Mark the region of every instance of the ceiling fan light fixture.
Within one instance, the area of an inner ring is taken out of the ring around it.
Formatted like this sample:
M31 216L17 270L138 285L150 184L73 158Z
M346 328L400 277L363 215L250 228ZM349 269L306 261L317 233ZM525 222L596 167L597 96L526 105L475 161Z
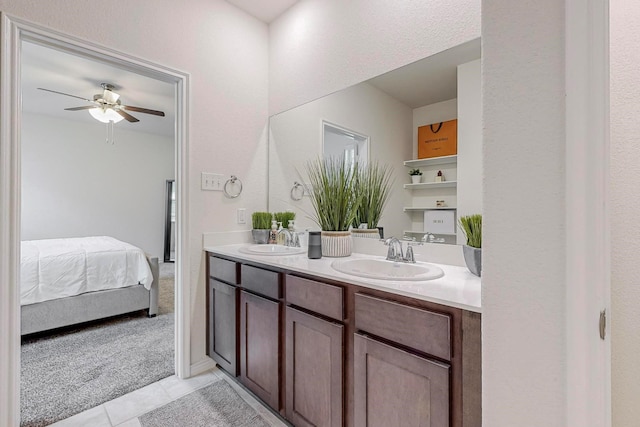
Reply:
M88 110L92 117L101 122L106 123L112 122L116 123L120 122L124 118L113 109L111 108L102 108L96 107L98 108L93 108Z

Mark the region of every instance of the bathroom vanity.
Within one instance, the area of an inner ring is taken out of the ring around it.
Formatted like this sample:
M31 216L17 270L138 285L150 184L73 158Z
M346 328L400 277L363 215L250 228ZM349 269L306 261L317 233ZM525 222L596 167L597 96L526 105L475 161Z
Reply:
M332 258L309 260L306 255L274 256L249 255L240 251L242 245L207 247L207 354L265 403L295 426L388 426L473 427L481 425L481 349L480 280L461 267L440 265L444 272L444 277L429 281L399 281L364 278L340 273L331 267ZM355 254L352 258L380 258Z

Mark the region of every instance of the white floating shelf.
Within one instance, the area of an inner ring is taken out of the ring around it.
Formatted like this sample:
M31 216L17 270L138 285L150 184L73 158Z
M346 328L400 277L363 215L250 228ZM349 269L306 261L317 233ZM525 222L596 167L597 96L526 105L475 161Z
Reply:
M423 235L427 233L428 232L422 231L410 231L406 230L402 232L406 235L407 234L416 234ZM431 233L434 234L436 236L458 236L454 233Z
M405 189L413 190L417 190L437 188L448 188L457 186L457 181L446 181L444 182L431 182L415 184L404 184Z
M414 168L423 166L422 167L434 165L455 164L457 163L457 155L449 155L451 156L446 156L430 158L410 160L404 161L404 166Z
M404 212L422 211L431 210L455 210L458 208L454 207L450 207L446 206L448 207L405 207L403 208Z

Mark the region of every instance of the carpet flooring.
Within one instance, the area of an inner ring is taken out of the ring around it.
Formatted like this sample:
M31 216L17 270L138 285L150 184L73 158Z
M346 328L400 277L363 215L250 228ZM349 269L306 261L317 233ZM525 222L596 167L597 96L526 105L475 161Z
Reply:
M175 401L139 417L141 427L174 427L179 426L200 427L223 426L246 427L269 427L268 423L247 403L241 398L225 380L219 380L213 384L191 393Z
M21 351L21 427L36 427L45 426L106 402L174 374L174 348L173 275L163 271L160 279L159 316L150 319L142 312L117 317L62 331L54 334L23 339Z

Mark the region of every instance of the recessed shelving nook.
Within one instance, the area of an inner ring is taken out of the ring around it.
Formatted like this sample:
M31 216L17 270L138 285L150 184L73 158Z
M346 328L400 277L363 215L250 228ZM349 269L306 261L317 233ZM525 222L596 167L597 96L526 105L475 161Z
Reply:
M404 161L404 166L412 169L419 168L423 174L421 183L413 184L403 184L403 189L411 191L411 206L405 206L402 210L412 216L412 230L404 230L404 236L418 240L426 233L424 218L427 211L453 211L453 222L457 220L456 210L457 202L457 155L446 156L430 158L409 160ZM432 233L437 237L444 239L444 243L456 244L456 233L455 228L449 232ZM441 182L436 182L436 177L439 171L442 171L445 180ZM438 201L444 202L444 206L437 206Z

